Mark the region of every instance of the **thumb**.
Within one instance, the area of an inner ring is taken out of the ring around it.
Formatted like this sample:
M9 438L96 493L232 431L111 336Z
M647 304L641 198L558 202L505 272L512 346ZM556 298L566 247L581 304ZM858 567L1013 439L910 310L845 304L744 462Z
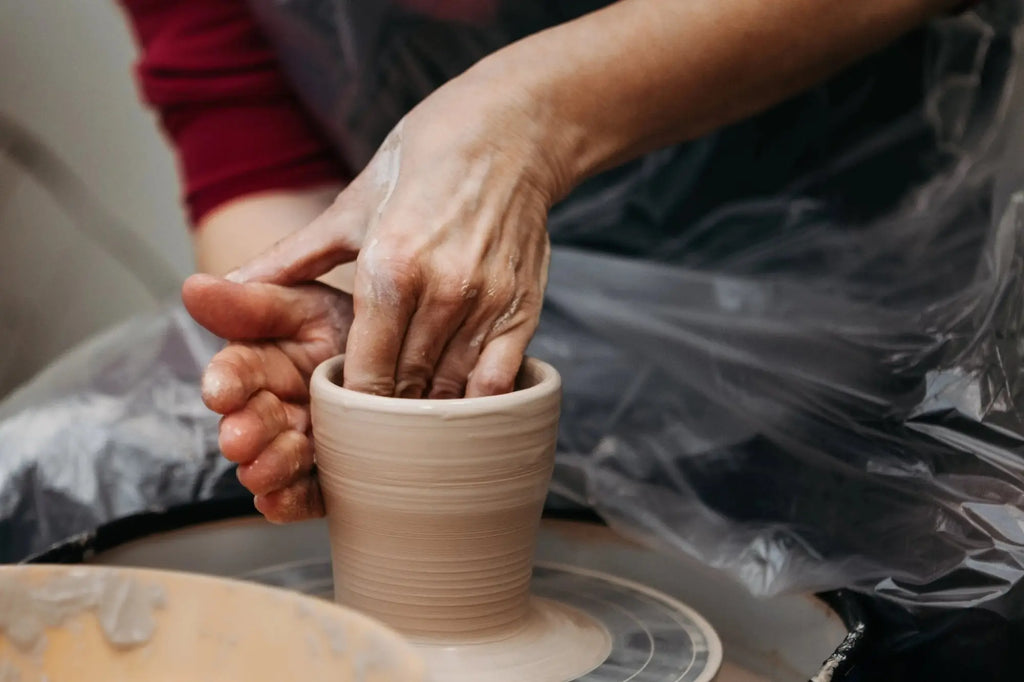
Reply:
M335 266L355 260L361 245L366 224L360 202L352 195L357 190L351 184L338 198L332 206L305 227L288 235L260 254L226 276L228 280L235 282L264 282L286 285L312 281L332 270Z
M337 305L339 301L350 303L350 298L317 284L306 287L288 287L263 283L240 284L206 274L196 274L185 280L182 290L182 300L188 312L201 325L220 338L237 341L295 337L306 322L322 313L325 306Z

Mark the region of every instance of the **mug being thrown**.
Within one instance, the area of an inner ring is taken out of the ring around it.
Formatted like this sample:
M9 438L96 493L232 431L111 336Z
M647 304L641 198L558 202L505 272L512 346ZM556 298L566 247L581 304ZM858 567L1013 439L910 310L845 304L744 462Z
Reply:
M553 468L561 395L561 379L554 367L531 357L524 360L514 392L495 396L449 400L404 399L363 394L343 388L344 355L321 363L311 378L311 409L317 468L329 523L336 601L374 617L416 641L470 642L500 639L522 627L529 614L533 556L543 507Z

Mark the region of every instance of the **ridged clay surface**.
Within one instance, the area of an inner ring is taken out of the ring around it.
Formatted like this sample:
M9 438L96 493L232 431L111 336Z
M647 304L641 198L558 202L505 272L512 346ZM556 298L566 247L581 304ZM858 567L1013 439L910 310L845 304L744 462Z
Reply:
M556 369L532 358L525 359L515 391L506 395L456 400L413 400L367 395L342 388L343 355L324 362L314 373L311 383L312 415L318 473L328 515L336 599L393 627L417 644L438 682L466 680L556 682L574 679L602 663L610 648L610 637L601 624L571 607L530 596L529 588L537 533L554 462L561 389Z

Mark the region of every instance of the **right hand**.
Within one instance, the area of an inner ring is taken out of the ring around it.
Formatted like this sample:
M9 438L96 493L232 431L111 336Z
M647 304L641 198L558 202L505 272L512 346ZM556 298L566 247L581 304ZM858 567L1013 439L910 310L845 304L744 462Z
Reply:
M352 317L351 296L318 282L290 287L261 283L238 284L209 275L193 275L183 284L182 299L188 311L198 323L230 343L213 357L202 378L203 403L222 416L218 442L225 457L238 464L238 478L254 495L255 507L271 522L284 523L322 516L325 512L315 471L310 425L308 382L316 365L344 350Z
M344 387L365 393L415 399L472 398L512 392L526 349L539 323L547 277L550 252L546 221L549 207L569 184L545 141L555 134L540 121L527 91L511 86L495 90L489 81L459 77L444 85L409 112L388 136L370 162L321 215L226 276L232 281L294 285L315 280L339 265L356 261L353 290L355 315L346 350Z

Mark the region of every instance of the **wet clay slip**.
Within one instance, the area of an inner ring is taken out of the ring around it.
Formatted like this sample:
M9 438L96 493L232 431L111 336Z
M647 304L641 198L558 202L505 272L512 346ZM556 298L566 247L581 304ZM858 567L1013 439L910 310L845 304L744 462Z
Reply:
M168 571L98 567L37 565L0 567L0 681L71 680L86 682L114 680L177 681L183 680L345 682L424 682L424 661L403 638L365 616L330 603L278 589L231 580Z
M411 400L368 395L343 389L343 355L318 366L311 379L312 419L318 472L328 515L336 600L388 624L418 645L436 682L476 681L481 682L563 682L578 678L602 663L612 647L607 630L591 617L569 606L530 595L533 558L541 515L553 467L561 391L560 377L553 367L530 357L524 361L514 392L499 396L453 400Z

